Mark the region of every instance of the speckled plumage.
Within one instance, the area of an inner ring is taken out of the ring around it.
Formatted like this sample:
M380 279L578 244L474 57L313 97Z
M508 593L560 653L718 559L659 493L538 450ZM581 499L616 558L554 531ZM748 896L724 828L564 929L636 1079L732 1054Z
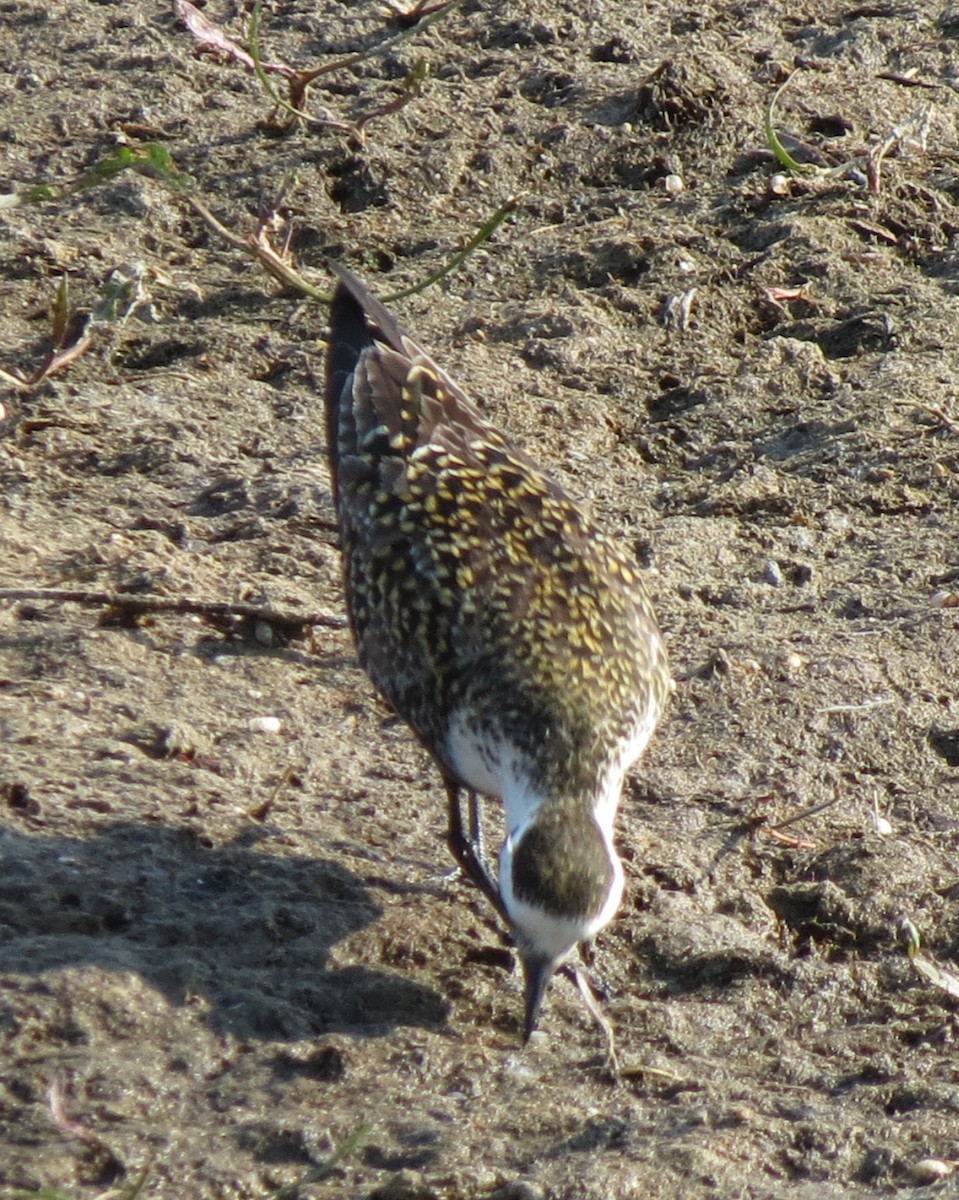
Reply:
M557 484L496 429L349 273L336 269L340 279L332 306L327 396L330 448L342 540L347 601L359 658L376 686L435 756L449 786L490 792L503 798L507 815L509 888L500 880L500 896L560 919L589 921L603 910L617 869L610 831L624 771L642 750L661 713L671 684L652 606L634 563Z

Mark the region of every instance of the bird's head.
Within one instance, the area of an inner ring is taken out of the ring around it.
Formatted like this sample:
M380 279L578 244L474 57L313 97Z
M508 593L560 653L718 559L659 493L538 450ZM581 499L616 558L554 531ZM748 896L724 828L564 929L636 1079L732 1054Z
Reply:
M607 833L601 828L590 811L582 812L546 802L506 838L500 854L500 893L522 961L525 979L525 1011L524 1040L530 1039L551 976L578 944L594 936L613 917L621 901L624 883L622 867Z

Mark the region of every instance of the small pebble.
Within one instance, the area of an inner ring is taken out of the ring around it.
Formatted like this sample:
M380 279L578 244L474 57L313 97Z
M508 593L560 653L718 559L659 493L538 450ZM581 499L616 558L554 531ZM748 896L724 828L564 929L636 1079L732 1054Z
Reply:
M774 587L779 588L785 586L785 578L779 563L774 560L770 560L764 565L762 576L762 581Z
M498 1189L490 1196L490 1200L546 1200L547 1192L543 1185L527 1180L514 1180Z
M193 755L204 748L204 742L192 728L185 724L175 721L168 724L152 721L145 721L136 725L121 735L122 740L135 746L148 756L159 760L186 757Z
M679 195L684 189L685 185L682 177L677 174L668 174L664 179L664 185L666 192L670 195Z
M282 727L282 722L280 717L270 715L251 718L248 723L248 727L251 733L261 733L274 735L279 733Z
M769 178L768 185L768 191L775 195L786 195L789 191L789 177L781 173L776 173Z
M930 1157L920 1160L912 1165L910 1172L914 1180L919 1183L931 1183L949 1176L954 1172L954 1164L940 1159Z
M834 533L841 534L847 533L851 526L851 522L848 516L839 510L831 509L824 512L821 516L821 522L824 528L829 531Z
M507 1057L503 1063L503 1073L518 1084L526 1084L535 1082L539 1077L538 1073L516 1054ZM531 1037L530 1042L535 1046L534 1040L537 1034L542 1034L543 1031L536 1030Z
M256 620L254 627L254 637L258 644L268 648L275 646L278 641L275 626L267 620Z

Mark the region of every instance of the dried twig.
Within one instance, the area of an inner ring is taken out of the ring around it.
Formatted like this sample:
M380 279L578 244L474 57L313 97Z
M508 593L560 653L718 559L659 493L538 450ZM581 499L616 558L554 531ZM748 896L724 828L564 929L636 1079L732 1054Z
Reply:
M270 275L283 285L322 303L331 303L331 294L311 284L293 268L284 254L273 247L269 238L268 219L262 216L255 232L244 236L235 233L220 222L201 200L186 192L182 197L201 217L211 230L231 245L256 259ZM440 268L424 280L383 297L387 303L421 292L455 270L471 253L488 240L516 206L515 198L510 197L488 218L462 249Z
M346 628L346 618L320 613L295 613L273 609L267 606L238 602L207 601L185 597L170 597L77 589L41 588L2 588L0 592L0 601L16 602L29 600L61 604L72 603L100 607L131 614L166 612L180 615L195 614L214 622L235 619L262 622L284 629L291 636L298 636L306 627L317 626L338 629Z
M814 850L816 847L815 843L802 838L782 833L775 827L764 826L758 831L772 840L780 844L785 845L793 849L804 850Z
M941 90L945 85L920 79L911 74L904 74L891 71L877 72L876 78L892 82L901 86L931 90Z
M769 829L779 830L822 812L832 807L838 803L839 798L835 797L831 799L802 810L774 823Z
M418 0L408 9L401 9L391 0L387 0L387 4L393 15L393 20L403 28L408 28L422 23L425 18L441 12L448 7L448 0L441 0L437 3L433 3L429 0Z
M866 164L867 176L870 191L877 193L881 190L881 169L883 160L892 150L904 145L913 145L925 151L931 117L931 107L927 104L922 104L903 121L896 125L884 139L868 153Z
M59 283L51 311L51 347L34 370L27 375L17 370L0 370L0 379L21 389L31 389L55 372L64 368L84 354L92 343L92 318L88 316L79 322L70 319L68 282L65 274Z
M274 63L255 58L231 39L188 0L174 0L174 13L204 49L232 59L252 69L257 67L265 73L275 73L288 78L294 77L297 73L295 69L284 63Z
M297 69L286 63L265 61L260 52L261 4L259 0L253 6L248 31L248 50L244 49L205 16L188 0L174 0L174 11L203 49L220 54L253 70L264 91L276 108L287 112L293 120L352 134L362 140L362 129L370 120L397 110L413 97L418 80L426 73L415 67L405 87L405 93L395 100L370 113L355 125L329 116L318 117L306 111L307 91L310 84L322 76L349 68L386 51L413 34L419 32L457 7L461 0L448 0L430 5L422 1L406 12L394 12L399 31L366 50L342 57L313 68ZM288 100L281 97L269 79L272 74L288 80Z
M66 1103L66 1089L62 1077L56 1076L48 1090L47 1098L51 1118L58 1130L78 1139L87 1145L100 1149L105 1145L102 1139L68 1114Z
M76 1139L85 1147L85 1152L97 1163L97 1173L115 1180L125 1177L127 1170L126 1165L105 1139L71 1116L67 1108L66 1088L62 1077L57 1075L48 1089L47 1100L51 1119L60 1132ZM101 1194L101 1200L134 1200L141 1192L150 1168L148 1161L128 1185L119 1190L112 1190ZM43 1192L35 1195L52 1195L61 1196L60 1192L53 1193Z
M774 823L764 822L758 825L757 831L772 840L795 849L812 850L816 848L814 843L802 838L781 832L786 827L818 814L838 803L838 796L829 800L799 811Z
M827 167L800 163L789 154L778 134L774 122L774 111L781 94L797 73L793 71L784 81L772 96L764 112L763 129L767 144L778 162L791 173L822 178L846 174L855 168L864 167L868 189L877 194L881 189L881 171L883 160L892 150L904 146L913 146L925 151L932 111L930 104L922 104L903 121L894 127L884 139L865 154L857 156L833 167Z

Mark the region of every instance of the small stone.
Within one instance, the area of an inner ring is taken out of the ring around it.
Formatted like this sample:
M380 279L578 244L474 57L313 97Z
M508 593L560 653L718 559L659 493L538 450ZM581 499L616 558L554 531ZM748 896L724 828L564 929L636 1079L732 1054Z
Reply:
M508 1183L498 1189L490 1195L489 1200L546 1200L547 1192L543 1185L527 1180L516 1180Z
M776 173L769 178L768 185L768 191L774 195L787 195L789 191L789 177L781 173Z
M762 581L771 586L779 588L785 586L785 578L778 562L774 560L770 560L764 565L762 576Z
M915 1181L922 1184L932 1183L940 1179L947 1177L953 1173L955 1164L944 1160L930 1157L922 1159L913 1164L910 1169L910 1173Z
M138 724L121 735L121 740L134 745L150 758L161 759L189 758L206 749L206 741L202 738L188 725L175 721L167 723L153 721L146 721Z
M272 715L267 715L251 718L248 723L248 728L251 733L260 733L274 735L278 734L281 730L282 726L282 722L279 717Z
M839 534L844 534L848 532L851 526L851 522L847 514L835 509L831 509L824 512L820 518L823 528L831 532Z
M254 637L258 644L268 648L275 646L277 642L276 630L273 624L266 620L260 619L255 622L254 629Z
M665 176L663 181L666 192L670 195L674 196L680 194L684 189L685 185L681 176L672 173Z

